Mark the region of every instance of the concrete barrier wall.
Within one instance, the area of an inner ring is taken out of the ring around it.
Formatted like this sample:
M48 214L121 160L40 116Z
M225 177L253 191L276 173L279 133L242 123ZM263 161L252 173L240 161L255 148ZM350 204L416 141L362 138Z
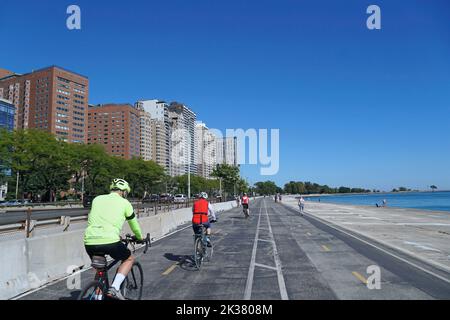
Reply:
M43 235L38 235L28 239L20 239L0 241L0 253L2 260L0 264L0 299L8 299L30 290L35 289L45 284L70 274L75 266L81 268L90 266L90 259L85 253L83 241L84 229ZM138 219L144 233L150 233L152 238L157 239L175 230L180 226L189 222L192 217L192 208L184 208L149 217ZM220 218L220 213L236 207L236 202L230 202L214 204L213 207ZM129 226L125 224L124 233L130 233Z

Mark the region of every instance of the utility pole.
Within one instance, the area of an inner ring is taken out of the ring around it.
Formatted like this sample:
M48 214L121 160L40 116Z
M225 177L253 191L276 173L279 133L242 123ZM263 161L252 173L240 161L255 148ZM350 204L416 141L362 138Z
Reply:
M221 201L223 201L222 186L222 178L219 178L220 188L220 193Z
M19 179L19 170L17 173L16 188L16 200L18 200L18 195Z
M191 147L189 144L188 149L188 201L191 197L191 183L190 179L191 161L191 151L190 147Z
M82 184L81 189L82 187L81 194L81 200L83 204L84 202L84 171L82 171Z

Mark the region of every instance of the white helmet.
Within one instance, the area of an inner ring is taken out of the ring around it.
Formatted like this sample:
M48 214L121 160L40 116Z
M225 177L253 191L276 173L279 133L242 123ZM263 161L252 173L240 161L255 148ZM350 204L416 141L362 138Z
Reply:
M200 198L208 199L208 194L205 192L201 192L200 194Z

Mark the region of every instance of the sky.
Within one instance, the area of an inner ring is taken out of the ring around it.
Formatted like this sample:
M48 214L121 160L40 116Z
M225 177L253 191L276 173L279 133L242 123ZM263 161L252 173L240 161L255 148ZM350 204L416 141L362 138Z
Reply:
M433 183L442 189L450 189L450 2L445 0L374 1L274 0L214 0L116 1L96 0L20 1L2 0L0 15L0 67L20 73L52 65L57 65L90 77L90 103L133 103L140 99L157 99L183 102L194 110L199 118L211 128L280 129L280 170L275 176L260 176L260 165L243 165L241 174L251 183L263 180L271 180L282 186L290 180L311 181L336 187L347 186L386 190L401 186L424 190ZM70 30L66 28L67 6L75 4L81 8L81 30ZM381 30L369 30L366 25L368 5L377 4L381 10Z

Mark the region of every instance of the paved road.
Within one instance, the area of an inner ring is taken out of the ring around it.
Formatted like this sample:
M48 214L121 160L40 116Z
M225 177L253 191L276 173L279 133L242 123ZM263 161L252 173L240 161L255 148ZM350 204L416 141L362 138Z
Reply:
M144 299L196 299L235 300L250 299L254 300L279 299L437 299L450 298L450 287L449 283L425 273L387 254L328 227L307 216L301 217L293 210L266 198L257 201L251 206L251 218L246 221L238 208L221 214L219 223L214 226L214 259L197 272L192 265L191 257L193 249L192 231L189 226L155 243L146 255L139 258L143 265L145 274ZM68 290L64 280L23 297L21 299L71 299L78 294L79 290ZM369 276L366 272L367 266L378 265L381 271L381 290L369 290L364 282ZM81 274L82 285L93 278L93 271L89 270Z
M66 209L44 210L40 210L36 209L32 211L32 220L44 220L58 218L62 216L73 216L71 217L82 216L88 214L88 209ZM6 225L10 224L21 223L25 221L27 216L26 211L19 211L17 212L11 211L4 213L0 213L0 225Z

